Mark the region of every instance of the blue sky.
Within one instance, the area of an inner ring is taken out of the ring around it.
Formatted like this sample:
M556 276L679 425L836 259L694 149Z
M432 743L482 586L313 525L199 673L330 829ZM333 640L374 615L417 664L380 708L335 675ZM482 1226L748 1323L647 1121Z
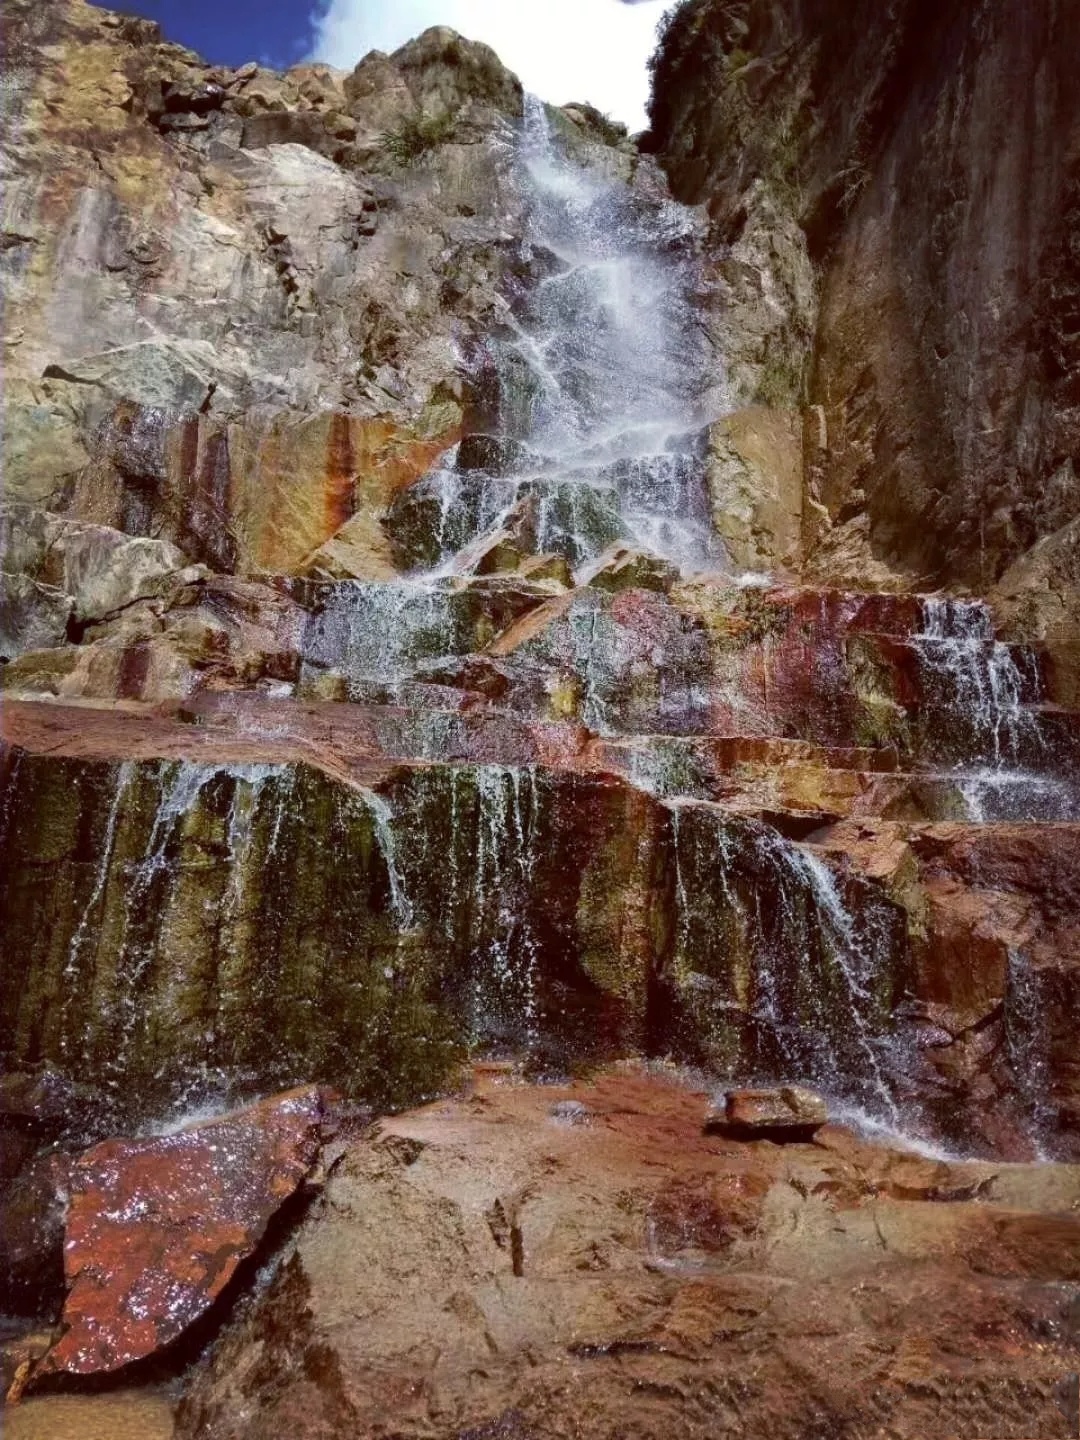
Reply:
M158 20L167 38L195 49L212 63L238 65L252 59L266 59L279 68L296 62L311 51L315 36L312 0L113 0L117 9Z
M646 60L653 47L656 26L665 7L664 0L448 0L117 0L118 8L158 20L168 38L194 48L214 63L237 65L253 58L280 68L311 56L350 70L371 48L391 50L433 24L448 24L470 38L489 42L529 89L555 103L586 99L637 130L645 125Z

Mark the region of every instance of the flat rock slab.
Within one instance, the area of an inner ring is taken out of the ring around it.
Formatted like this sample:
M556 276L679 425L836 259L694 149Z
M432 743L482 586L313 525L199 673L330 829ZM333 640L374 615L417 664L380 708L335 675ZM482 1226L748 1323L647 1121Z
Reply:
M69 1289L62 1318L65 1331L43 1362L40 1373L96 1374L114 1371L163 1349L200 1318L220 1295L242 1261L256 1249L274 1215L307 1178L320 1150L326 1097L319 1089L307 1086L170 1135L133 1140L113 1139L91 1148L74 1163L65 1236L65 1273Z

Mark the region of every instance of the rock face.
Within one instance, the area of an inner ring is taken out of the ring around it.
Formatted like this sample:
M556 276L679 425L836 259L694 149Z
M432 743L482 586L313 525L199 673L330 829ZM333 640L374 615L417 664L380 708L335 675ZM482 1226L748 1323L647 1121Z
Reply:
M64 1261L68 1290L61 1321L64 1333L40 1366L39 1374L91 1375L114 1371L165 1348L205 1313L225 1289L240 1263L256 1249L274 1215L306 1179L319 1151L324 1101L316 1090L306 1088L177 1133L144 1140L111 1140L86 1152L71 1166L64 1236Z
M15 5L10 20L12 134L18 136L20 165L5 198L4 264L7 308L5 497L139 535L170 539L192 560L220 570L296 570L356 514L374 516L457 435L460 393L455 347L500 313L499 282L516 261L506 235L516 201L492 138L521 107L520 86L487 50L438 31L346 78L323 67L301 67L288 75L212 69L156 32L75 1L58 6ZM383 141L436 103L447 121L437 146L398 162ZM102 161L88 182L86 154Z
M1074 1146L1077 1078L1066 1042L1076 980L1067 882L1048 894L1041 864L1069 865L1076 747L1068 716L1046 702L1067 695L1062 613L1016 570L1010 621L1024 643L1002 643L986 606L913 593L880 564L847 590L730 570L799 569L801 540L830 507L807 488L798 450L828 441L791 365L817 323L805 263L818 233L777 180L750 184L745 233L720 201L732 177L686 86L697 150L664 152L677 186L709 196L709 215L672 205L656 164L581 105L559 113L531 104L491 53L441 29L355 70L217 71L134 24L74 2L44 14L15 7L20 239L9 246L15 366L7 395L14 469L3 524L5 684L1 914L10 949L0 1000L5 1067L52 1067L100 1092L100 1125L129 1123L186 1103L211 1074L237 1097L311 1077L383 1104L403 1104L443 1086L470 1048L525 1052L541 1067L640 1051L678 1054L732 1081L830 1082L883 1120L1009 1155ZM672 20L658 69L657 136L671 73L691 78L716 16L697 3ZM748 61L719 93L740 125L762 104L786 115L785 72ZM956 858L967 844L1010 846L1013 823L1036 824L1018 862L993 881ZM778 133L765 126L743 160L761 168ZM1039 576L1068 569L1065 544ZM83 156L103 157L88 188Z
M653 135L680 199L707 202L719 233L731 246L727 278L750 308L755 290L772 295L782 321L760 334L759 366L807 415L805 539L823 572L847 564L859 537L879 563L944 580L989 585L1032 546L1076 518L1077 356L1075 352L1076 264L1069 247L1078 197L1076 161L1080 131L1070 80L1080 54L1080 16L1068 5L899 3L888 8L823 0L687 0L669 20L655 70ZM794 281L799 250L813 258L820 275L816 317ZM757 272L737 273L743 252L758 248ZM782 235L772 255L763 239ZM735 351L745 370L746 344Z
M844 1087L848 1096L950 1141L1023 1156L1033 1143L1068 1150L1076 1132L1076 826L930 823L969 802L947 776L872 770L875 752L835 752L804 742L700 742L697 750L591 742L574 726L466 717L441 740L457 760L435 767L402 761L427 718L346 705L285 703L273 747L224 713L211 725L77 707L7 706L5 722L20 747L8 761L7 862L0 911L13 946L3 1003L8 1067L49 1059L88 1081L112 1077L114 1123L182 1100L196 1075L221 1072L268 1088L305 1072L382 1102L400 1100L440 1085L469 1045L524 1050L548 1065L644 1048L672 1052L726 1074L779 1073ZM664 801L610 775L615 765L672 795ZM872 818L886 807L922 820ZM724 799L687 799L695 785Z
M867 1147L829 1126L813 1146L744 1146L700 1133L704 1097L627 1069L566 1090L481 1083L469 1098L389 1120L375 1139L348 1147L274 1283L220 1346L180 1407L179 1434L232 1440L379 1433L550 1439L570 1434L657 1437L725 1428L734 1435L871 1434L883 1427L902 1438L977 1432L1014 1437L1070 1435L1068 1385L1075 1321L1065 1318L1077 1273L1077 1170L1047 1166L1036 1181L1011 1167L935 1163ZM586 1118L571 1126L551 1112L576 1105Z

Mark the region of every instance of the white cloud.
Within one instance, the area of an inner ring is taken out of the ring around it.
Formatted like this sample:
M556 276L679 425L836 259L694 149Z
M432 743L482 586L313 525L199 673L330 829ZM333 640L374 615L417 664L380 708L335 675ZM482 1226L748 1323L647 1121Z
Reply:
M313 58L350 70L370 50L392 51L433 24L448 25L466 37L490 44L530 91L551 102L587 101L636 130L647 125L645 107L648 95L647 60L653 48L664 0L508 0L329 0L325 12L316 16Z

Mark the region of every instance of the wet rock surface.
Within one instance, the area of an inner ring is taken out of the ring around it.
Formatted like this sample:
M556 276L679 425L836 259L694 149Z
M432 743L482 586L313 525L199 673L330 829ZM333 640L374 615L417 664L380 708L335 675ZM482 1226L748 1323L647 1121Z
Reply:
M1056 239L1071 130L1060 75L1074 49L1065 15L928 16L903 3L883 17L830 5L690 0L667 26L650 140L688 207L673 202L659 162L586 104L545 108L484 48L440 27L352 71L210 67L144 22L69 0L45 8L14 0L4 65L12 152L0 258L8 323L0 574L0 1287L31 1324L65 1323L0 1348L16 1396L53 1339L47 1388L127 1384L127 1367L152 1359L185 1388L184 1435L544 1437L706 1434L1074 1435L1062 1382L1076 1330L1080 872L1068 279ZM309 1177L325 1138L315 1089L176 1131L200 1107L238 1106L305 1081L343 1091L356 1125L323 1152L327 1191L193 1377L178 1372ZM166 1433L168 1397L31 1394L14 1434ZM922 1154L871 1147L837 1120L920 1145ZM665 1082L630 1066L567 1082L631 1055L664 1067ZM705 1095L727 1091L732 1114L707 1127ZM701 1094L670 1084L673 1063L696 1067ZM365 1127L439 1094L460 1098Z
M325 1098L312 1087L167 1135L141 1140L109 1140L77 1157L68 1174L63 1253L67 1293L61 1318L62 1334L36 1370L35 1379L54 1374L89 1376L115 1371L163 1350L206 1313L228 1285L242 1261L255 1252L272 1218L304 1182L320 1151Z
M410 733L404 717L332 704L284 711L274 750L230 723L195 725L160 715L9 705L4 720L22 747L10 757L9 832L20 848L0 899L18 950L19 985L5 997L11 1064L23 1064L41 1049L80 1074L139 1078L108 1111L136 1117L182 1103L196 1074L255 1076L267 1088L304 1069L353 1093L399 1101L447 1081L470 1046L524 1047L538 1065L625 1054L626 1049L678 1054L728 1076L793 1074L938 1140L1016 1157L1071 1152L1075 1143L1076 825L938 824L773 810L767 802L660 799L610 775L610 753L570 727L465 726L458 761L433 767L403 761ZM776 752L733 745L713 757L740 786L755 754L774 766ZM51 904L61 882L67 905L58 932L26 925L27 903ZM133 872L165 920L151 931L131 912L126 877ZM98 995L96 1004L41 1005L57 970L67 973L70 995ZM313 814L337 837L330 856L309 829ZM91 815L95 849L84 859L76 827ZM135 1021L128 967L145 966ZM316 1027L295 1019L321 1004Z
M1069 1296L1077 1278L1076 1169L947 1164L870 1146L829 1125L812 1145L751 1147L701 1133L706 1096L628 1068L567 1089L521 1087L487 1075L466 1098L386 1121L371 1139L346 1147L329 1181L323 1208L309 1218L270 1289L219 1346L180 1407L179 1434L237 1440L280 1434L368 1434L390 1425L399 1435L660 1436L723 1425L734 1434L804 1436L811 1425L870 1435L886 1425L897 1436L986 1432L1001 1436L1068 1435ZM550 1111L567 1102L588 1106L589 1125L565 1126Z

